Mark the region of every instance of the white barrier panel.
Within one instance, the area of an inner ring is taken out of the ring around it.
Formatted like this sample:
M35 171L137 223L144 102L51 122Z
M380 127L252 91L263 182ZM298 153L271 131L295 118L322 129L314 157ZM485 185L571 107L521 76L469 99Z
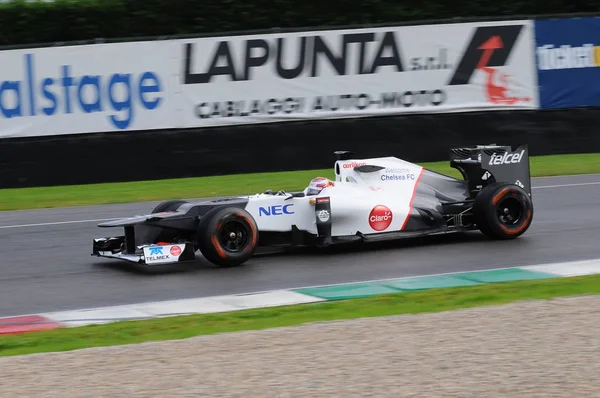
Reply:
M169 51L175 50L172 42L141 42L41 48L5 51L0 51L0 138L29 136L169 128L175 125L175 107L173 103L172 88L177 76L178 61L175 54Z
M504 109L538 109L537 81L534 63L532 21L504 21L490 23L451 24L321 31L91 45L3 51L0 55L0 138L27 136L215 126L285 121L414 113L438 113Z
M538 105L533 50L532 23L528 21L503 21L501 22L434 25L327 31L178 40L182 74L180 81L185 127L194 127L268 122L299 119L310 119L410 113L455 112L500 109L536 109Z

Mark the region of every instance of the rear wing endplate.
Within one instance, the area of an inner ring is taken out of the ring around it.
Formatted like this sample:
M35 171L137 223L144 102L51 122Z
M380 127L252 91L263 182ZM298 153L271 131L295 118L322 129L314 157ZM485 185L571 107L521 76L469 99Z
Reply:
M528 146L526 144L518 147L514 150L509 146L500 146L492 144L493 145L483 145L472 147L455 148L451 150L450 161L450 166L460 171L464 178L469 184L469 190L473 195L487 185L495 182L499 182L515 184L523 188L531 197L531 184L530 167Z

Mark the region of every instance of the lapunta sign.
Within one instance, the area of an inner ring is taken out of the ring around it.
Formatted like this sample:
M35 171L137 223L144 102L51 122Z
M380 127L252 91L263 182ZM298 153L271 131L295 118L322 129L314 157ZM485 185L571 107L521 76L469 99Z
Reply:
M183 119L186 127L191 127L270 122L312 118L353 117L389 114L485 110L490 109L532 109L537 107L537 100L532 51L532 25L530 21L504 21L491 23L452 24L321 31L180 40L181 70L180 86L184 106Z
M303 77L318 77L326 73L323 68L328 67L333 69L333 73L338 76L374 74L384 67L389 66L399 73L407 70L401 55L397 32L392 30L378 32L340 33L339 43L328 43L326 35L320 35L316 32L309 32L291 37L244 38L241 44L228 38L221 38L216 42L208 67L202 72L196 73L192 71L195 48L202 44L190 42L185 43L184 68L184 84L203 84L210 83L212 79L218 76L224 76L233 81L248 81L253 79L254 72L259 68L270 68L276 77L287 80ZM449 69L447 62L447 48L440 48L433 56L418 56L410 58L409 71ZM353 49L356 57L347 56ZM234 56L242 53L242 57Z
M418 86L408 89L375 92L367 87L394 73L409 71L439 71L451 68L447 61L449 51L445 46L427 51L421 50L407 57L397 28L377 30L364 30L305 32L276 35L268 35L198 39L183 42L182 94L192 101L193 111L185 116L191 126L288 120L295 117L326 117L341 113L351 114L373 108L388 109L441 106L448 98L441 86ZM348 86L365 89L349 91ZM213 92L213 88L220 88L219 92Z

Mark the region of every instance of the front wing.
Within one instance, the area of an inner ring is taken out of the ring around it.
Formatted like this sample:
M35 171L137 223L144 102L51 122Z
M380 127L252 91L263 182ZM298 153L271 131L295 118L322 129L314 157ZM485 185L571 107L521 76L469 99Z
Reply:
M186 242L174 244L148 244L136 246L134 250L128 251L125 246L125 236L117 236L119 237L95 238L93 241L93 248L92 255L100 257L119 259L140 264L155 265L161 265L189 261L195 260L195 246L193 242Z

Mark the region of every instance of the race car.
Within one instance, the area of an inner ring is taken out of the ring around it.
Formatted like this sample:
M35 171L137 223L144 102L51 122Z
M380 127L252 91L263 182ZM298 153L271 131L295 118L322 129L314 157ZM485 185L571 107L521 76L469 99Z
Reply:
M320 247L346 243L388 240L444 233L478 230L491 239L513 239L522 235L532 224L533 211L528 146L523 144L513 151L511 147L492 144L450 149L450 165L462 174L461 180L395 157L357 158L349 151L335 151L334 179L316 176L304 190L298 192L268 191L259 194L193 201L171 200L160 203L151 213L102 223L98 227L124 227L123 236L94 238L92 255L129 261L145 269L195 260L197 250L210 262L218 266L239 266L251 259L259 248Z

